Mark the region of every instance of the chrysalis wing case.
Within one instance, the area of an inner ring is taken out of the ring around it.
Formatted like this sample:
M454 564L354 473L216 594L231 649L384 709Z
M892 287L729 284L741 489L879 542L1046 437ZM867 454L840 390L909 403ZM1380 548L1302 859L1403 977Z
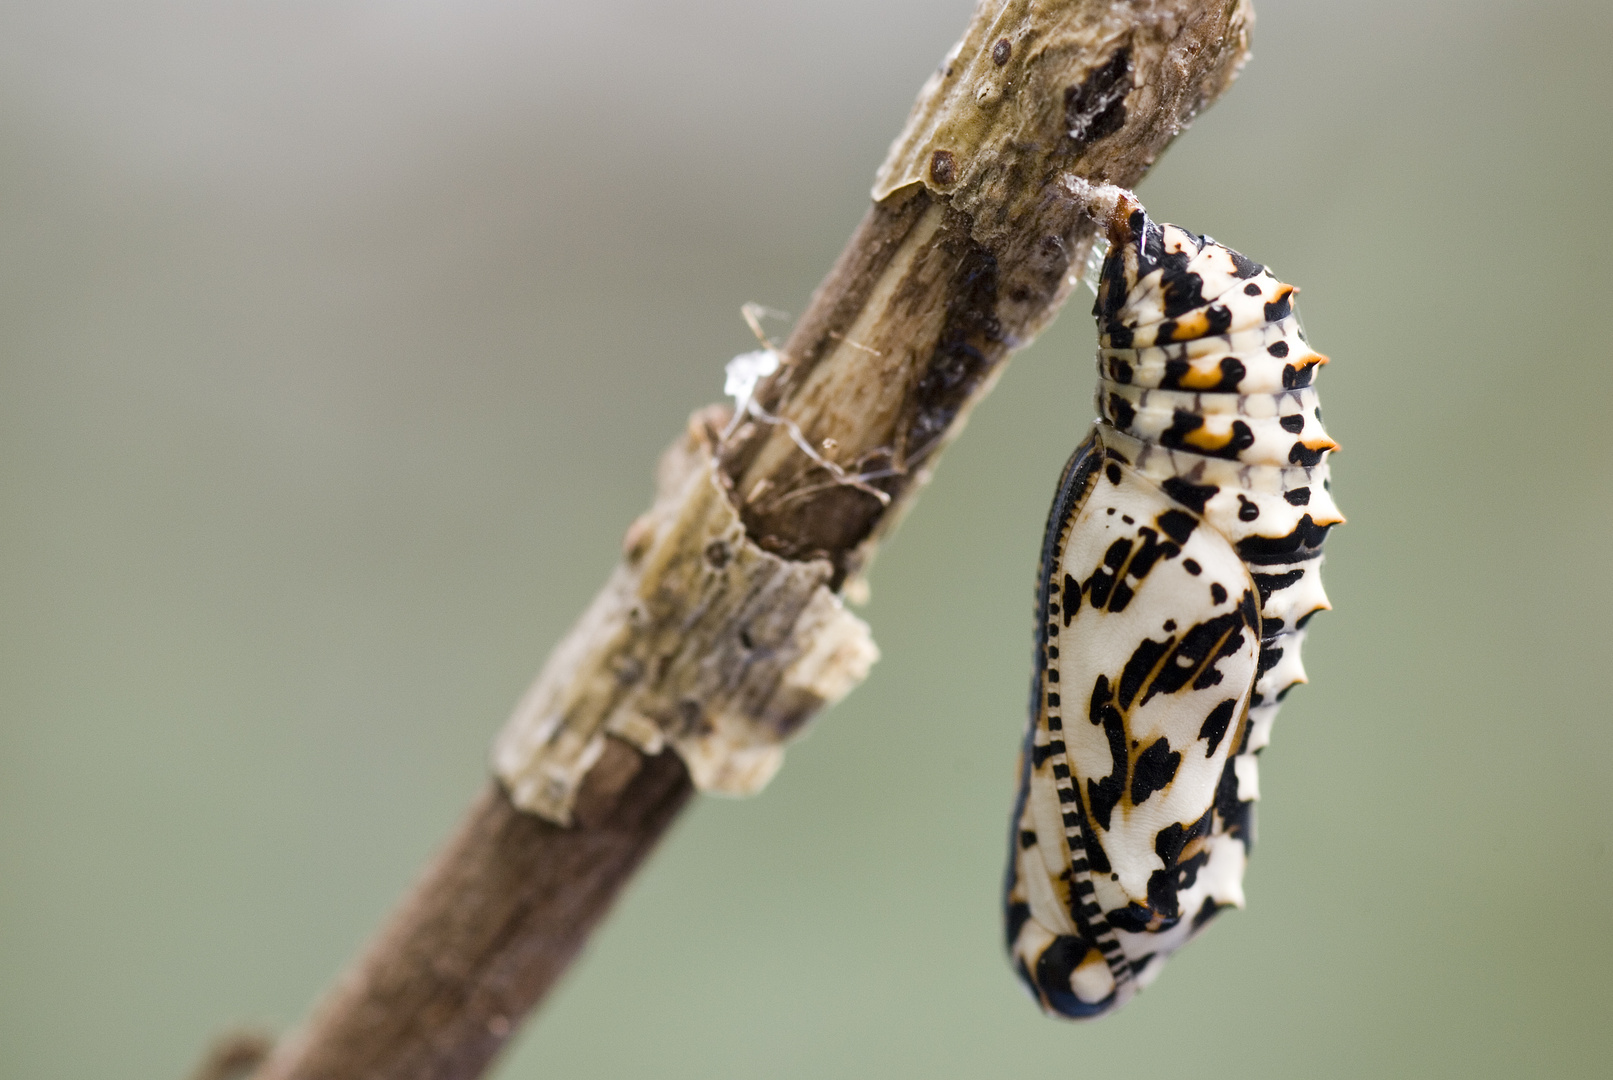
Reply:
M1253 835L1258 760L1283 695L1305 677L1299 654L1308 618L1328 606L1318 575L1324 536L1341 518L1329 492L1327 454L1336 446L1323 431L1312 376L1327 359L1310 349L1291 306L1293 288L1233 250L1174 226L1156 224L1127 196L1116 207L1094 311L1099 327L1097 422L1064 469L1045 535L1037 589L1038 622L1030 716L1013 819L1005 901L1007 943L1014 967L1046 1012L1083 1019L1115 1010L1158 974L1166 958L1226 906L1243 906L1242 877Z

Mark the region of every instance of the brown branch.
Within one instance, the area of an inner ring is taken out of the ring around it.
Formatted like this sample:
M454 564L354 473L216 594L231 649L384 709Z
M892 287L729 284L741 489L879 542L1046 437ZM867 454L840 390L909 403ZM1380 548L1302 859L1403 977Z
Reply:
M693 792L686 771L673 752L649 758L614 740L582 788L572 828L558 826L515 808L495 780L489 782L448 844L358 962L336 986L304 1032L287 1040L257 1077L379 1078L464 1078L480 1076L519 1023L566 969L618 892Z
M861 623L841 609L831 593L857 578L1013 350L1029 342L1071 290L1096 230L1089 181L1133 186L1177 132L1228 86L1247 53L1248 0L983 0L959 46L927 84L878 178L876 200L781 352L780 369L756 392L757 409L730 433L725 409L700 414L664 460L657 505L629 531L622 566L554 654L501 737L495 757L498 773L447 847L301 1032L279 1045L257 1080L441 1080L479 1076L532 1007L550 990L695 786L752 791L778 766L779 748L818 708L855 684L874 655Z
M190 1080L243 1080L268 1057L274 1045L271 1037L256 1031L237 1031L227 1033L216 1040Z

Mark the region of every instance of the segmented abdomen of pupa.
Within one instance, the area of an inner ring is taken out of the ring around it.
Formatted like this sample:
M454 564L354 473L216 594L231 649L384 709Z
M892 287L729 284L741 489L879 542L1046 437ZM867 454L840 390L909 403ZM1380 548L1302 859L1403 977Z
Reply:
M1280 701L1305 675L1299 656L1308 619L1328 605L1319 577L1323 539L1342 518L1331 497L1327 458L1335 446L1324 431L1313 378L1326 359L1309 347L1293 306L1294 288L1235 251L1176 226L1156 224L1129 195L1115 209L1094 308L1099 330L1097 423L1066 468L1048 525L1039 579L1036 671L1006 889L1008 948L1023 982L1049 1014L1081 1019L1111 1012L1158 975L1165 959L1227 906L1241 906L1258 786L1256 756L1268 743Z
M1133 201L1123 199L1117 207L1094 310L1099 332L1096 439L1120 455L1177 503L1199 515L1232 543L1258 588L1261 605L1260 674L1251 699L1249 754L1268 744L1272 719L1284 694L1305 678L1299 655L1308 618L1329 606L1320 579L1322 544L1330 528L1344 520L1332 498L1327 458L1338 447L1325 433L1314 378L1328 359L1309 347L1294 305L1295 288L1278 280L1267 268L1210 239L1169 224L1157 224Z

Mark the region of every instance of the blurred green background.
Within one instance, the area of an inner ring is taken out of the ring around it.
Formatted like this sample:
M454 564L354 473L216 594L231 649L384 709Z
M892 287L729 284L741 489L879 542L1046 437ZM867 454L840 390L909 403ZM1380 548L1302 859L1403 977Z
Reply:
M371 932L481 784L489 740L547 652L609 571L626 524L648 503L652 461L693 408L720 396L722 362L753 344L737 310L748 299L797 312L865 208L871 176L918 86L967 21L968 1L596 3L6 0L0 17L0 1077L182 1078L212 1034L237 1021L291 1025ZM1302 286L1310 337L1336 361L1322 379L1345 526L1328 545L1333 613L1317 620L1306 656L1313 684L1290 698L1262 768L1261 842L1246 881L1250 908L1226 916L1120 1016L1079 1027L1043 1019L1014 984L1000 951L997 895L1027 675L1033 561L1056 473L1089 422L1093 338L1084 298L1012 365L874 570L868 618L885 655L868 684L822 720L766 794L750 802L699 801L498 1071L499 1077L1591 1077L1613 1072L1613 736L1607 690L1613 478L1605 418L1613 393L1605 229L1613 186L1613 4L1264 0L1244 78L1167 153L1140 191L1152 212L1228 241Z

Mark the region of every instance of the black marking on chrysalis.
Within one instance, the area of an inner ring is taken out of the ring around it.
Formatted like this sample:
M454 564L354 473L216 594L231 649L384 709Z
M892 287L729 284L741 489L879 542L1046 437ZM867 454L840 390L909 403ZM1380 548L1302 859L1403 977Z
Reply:
M1176 501L1199 514L1203 513L1208 500L1220 490L1216 486L1195 484L1179 477L1173 476L1162 481L1162 489Z
M1199 737L1207 741L1205 757L1212 757L1229 726L1238 704L1237 698L1229 698L1224 700L1211 711L1200 730Z
M1166 787L1174 777L1181 761L1181 754L1171 749L1167 737L1160 737L1139 754L1133 768L1130 793L1133 805L1138 805L1146 801L1153 793Z

